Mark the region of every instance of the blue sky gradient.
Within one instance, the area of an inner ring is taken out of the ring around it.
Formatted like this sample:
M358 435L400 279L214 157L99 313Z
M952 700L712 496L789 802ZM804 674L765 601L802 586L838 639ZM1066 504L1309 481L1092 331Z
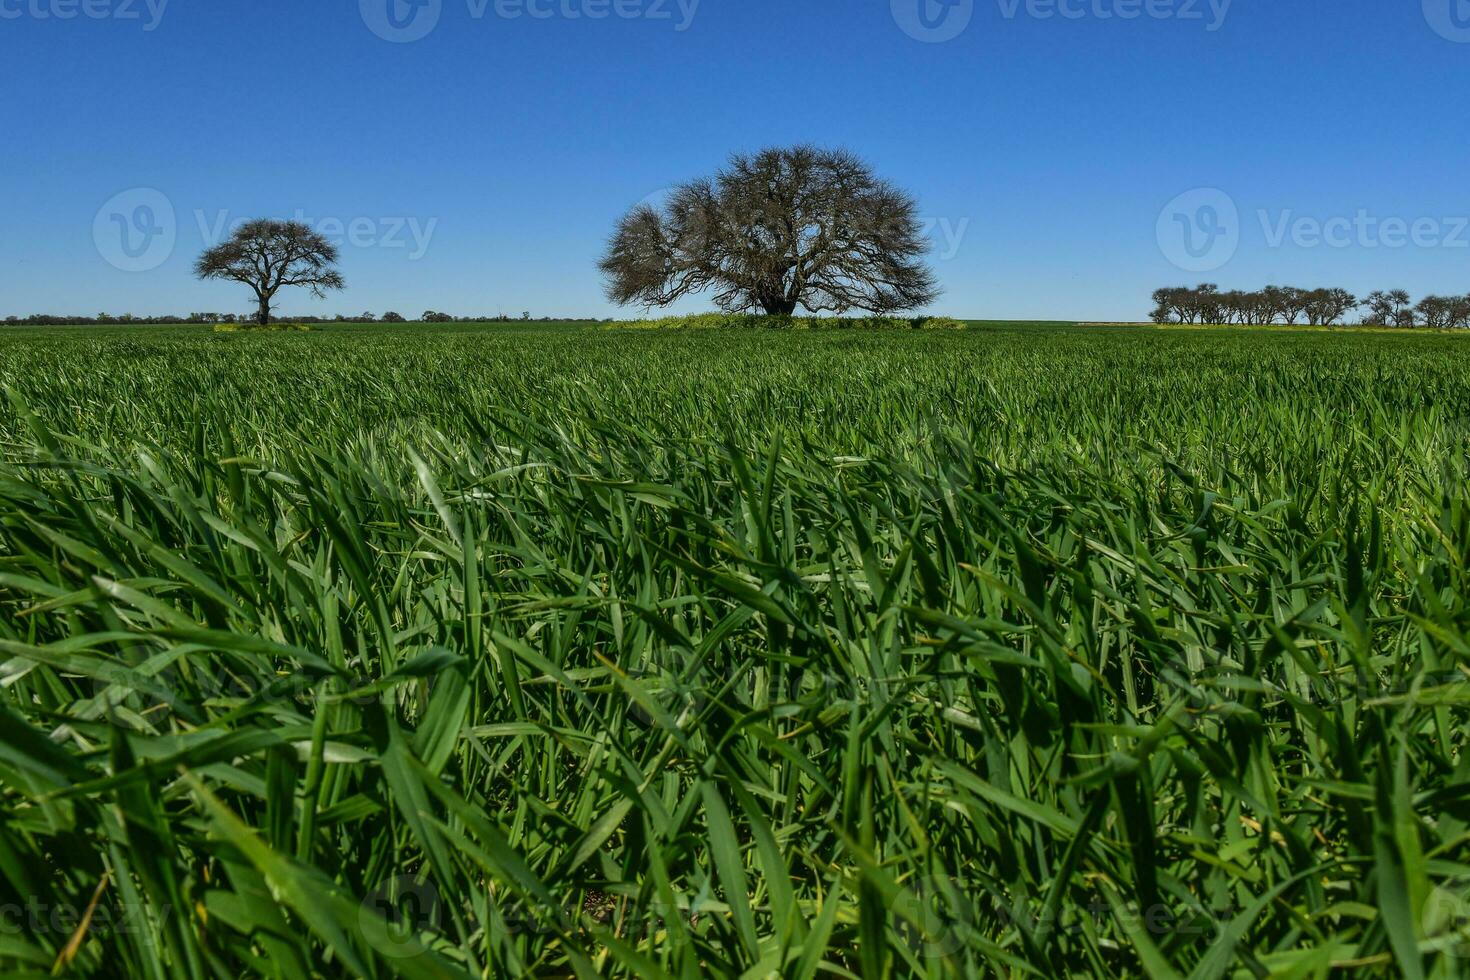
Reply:
M1284 284L1470 293L1470 112L1470 0L803 0L413 0L312 0L0 0L0 77L5 85L0 162L0 314L246 311L248 289L192 280L191 262L230 219L303 216L340 235L348 290L319 302L302 293L281 297L284 311L305 314L440 310L457 314L612 315L595 265L613 223L626 208L680 180L714 171L732 151L800 142L849 147L917 196L935 231L934 267L946 292L935 311L981 318L1143 319L1155 286L1214 280L1226 288ZM421 40L388 41L387 3L410 33L431 26Z

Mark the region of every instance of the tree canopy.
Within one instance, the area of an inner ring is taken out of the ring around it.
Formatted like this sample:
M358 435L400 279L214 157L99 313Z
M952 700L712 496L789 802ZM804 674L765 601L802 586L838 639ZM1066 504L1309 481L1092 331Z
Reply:
M345 287L345 280L334 268L338 260L338 250L328 239L301 222L260 219L245 223L237 229L228 241L207 250L196 262L195 275L202 279L221 279L239 282L253 289L258 302L257 322L263 326L270 322L272 301L279 290L286 287L306 287L318 298L324 297L327 290L339 290Z
M610 299L621 305L666 306L683 297L714 289L713 303L723 310L789 315L799 309L843 313L853 309L882 314L925 307L939 295L932 273L921 261L928 249L914 199L879 177L863 162L848 152L801 146L736 156L714 176L677 186L663 209L646 204L633 209L619 223L601 265Z

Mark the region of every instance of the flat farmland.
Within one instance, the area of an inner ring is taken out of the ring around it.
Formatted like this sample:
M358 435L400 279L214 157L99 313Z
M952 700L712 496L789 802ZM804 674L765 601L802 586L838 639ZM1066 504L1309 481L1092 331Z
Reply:
M626 331L571 325L330 326L308 333L219 334L193 326L0 331L0 960L8 973L159 976L265 975L1006 976L1326 976L1335 968L1391 973L1420 952L1432 976L1456 976L1470 950L1470 764L1466 760L1470 655L1470 342L1441 334L987 324L951 331Z

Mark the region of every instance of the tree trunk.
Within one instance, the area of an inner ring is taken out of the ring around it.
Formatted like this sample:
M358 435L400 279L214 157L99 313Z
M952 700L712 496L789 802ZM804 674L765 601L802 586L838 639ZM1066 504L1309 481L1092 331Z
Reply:
M762 299L761 303L767 316L793 316L797 305L795 301L780 299Z
M261 326L267 326L270 321L270 301L268 297L262 296L259 302L259 309L257 315L257 324Z

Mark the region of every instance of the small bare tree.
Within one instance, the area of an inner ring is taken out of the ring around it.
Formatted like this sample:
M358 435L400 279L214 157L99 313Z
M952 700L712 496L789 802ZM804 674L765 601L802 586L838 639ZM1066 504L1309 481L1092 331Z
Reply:
M1356 297L1345 289L1337 288L1322 288L1309 291L1306 296L1305 312L1309 323L1314 326L1333 326L1349 312L1360 304Z
M263 326L270 323L272 300L281 288L291 286L307 287L318 298L323 298L327 290L340 290L346 285L343 277L333 268L338 260L338 249L321 235L302 223L262 219L245 223L225 242L206 251L195 264L195 275L202 279L221 279L239 282L251 287L258 300L257 322Z
M1359 305L1367 308L1368 312L1364 319L1366 325L1388 326L1413 325L1412 318L1411 298L1408 292L1404 290L1373 291ZM1405 325L1406 314L1409 320Z
M644 204L621 219L600 266L607 279L608 298L617 303L664 307L684 296L715 289L714 304L726 311L761 310L770 315L791 315L800 306L811 312L860 310L880 314L925 307L940 295L931 272L920 260L928 249L913 198L875 175L865 163L848 153L804 146L736 156L716 176L678 186L663 211Z

